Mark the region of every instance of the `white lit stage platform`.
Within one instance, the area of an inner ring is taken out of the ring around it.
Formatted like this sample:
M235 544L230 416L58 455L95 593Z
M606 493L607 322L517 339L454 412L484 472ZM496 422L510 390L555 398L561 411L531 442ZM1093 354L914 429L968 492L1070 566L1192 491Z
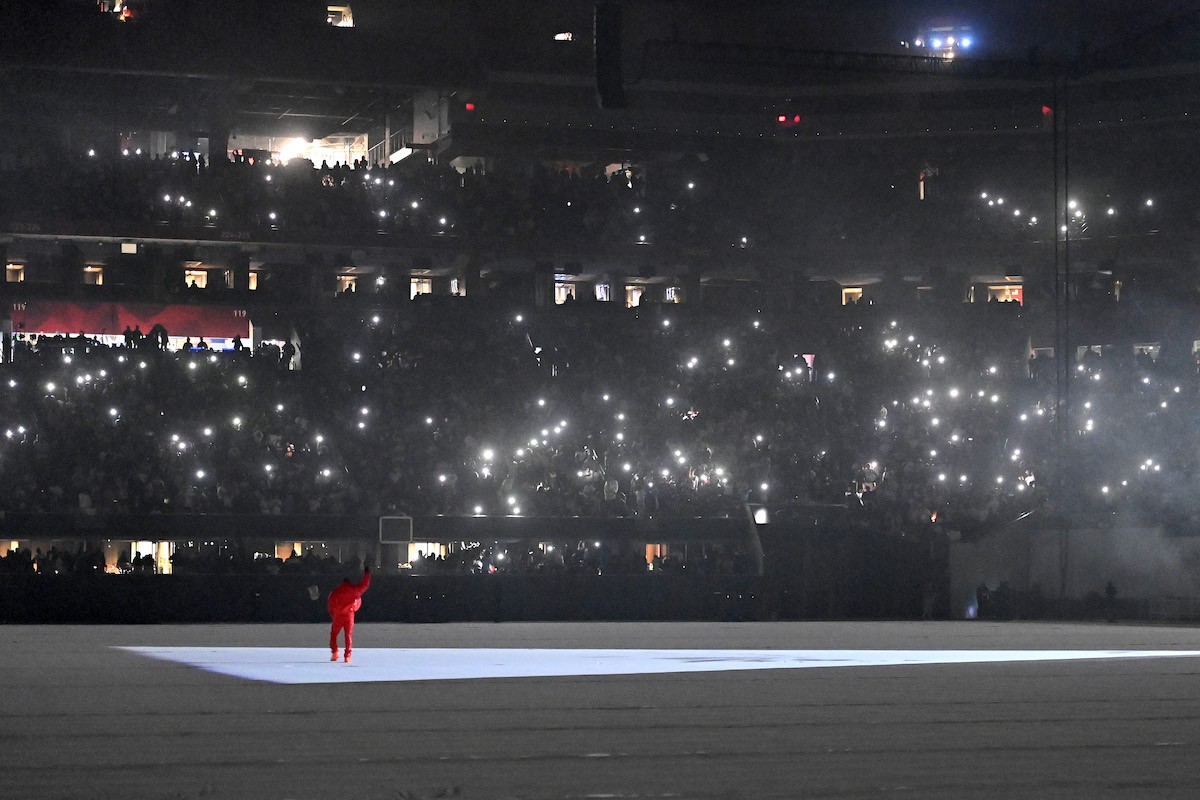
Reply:
M129 651L238 678L284 684L305 684L515 678L546 678L660 674L830 667L926 665L1185 657L1200 657L1200 651L1140 650L736 650L707 649L703 650L474 648L398 648L357 650L347 669L331 669L327 650L314 648L262 647L127 647Z
M963 622L957 623L531 624L412 626L360 623L352 664L329 662L326 626L3 627L6 699L0 709L7 764L0 772L0 797L435 798L625 798L1014 797L1180 797L1200 794L1200 629L1163 627Z

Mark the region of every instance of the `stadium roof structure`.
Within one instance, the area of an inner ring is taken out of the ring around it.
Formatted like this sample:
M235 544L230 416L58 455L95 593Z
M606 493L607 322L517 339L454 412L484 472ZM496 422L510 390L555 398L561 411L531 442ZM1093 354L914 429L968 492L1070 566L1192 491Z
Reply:
M661 4L624 2L622 58L629 100L625 123L612 124L612 111L596 109L591 2L484 4L463 0L400 4L362 0L354 4L356 28L333 28L323 23L323 4L212 0L206 3L145 3L147 18L131 25L97 14L95 2L51 3L0 26L0 101L5 117L133 128L199 132L218 130L316 138L383 127L386 114L411 107L420 90L485 97L479 113L495 134L499 125L515 125L507 139L545 140L517 119L535 119L566 145L627 147L639 135L659 140L688 130L708 136L776 139L852 130L866 116L886 117L913 109L913 97L955 97L920 101L948 129L968 130L969 121L953 122L976 110L1043 105L1029 102L1058 76L1103 86L1104 102L1121 102L1126 117L1148 99L1195 98L1200 68L1200 11L1189 10L1105 36L1101 45L1070 61L1037 57L941 59L865 49L811 48L812 38L787 39L805 14L816 14L828 26L832 12L767 3L763 20L734 24L731 10L701 2L692 15L658 14ZM825 125L785 131L733 124L738 117L771 120L781 104ZM783 34L765 35L771 13L781 15ZM555 41L559 28L572 32L573 42ZM614 131L617 141L605 141L605 130Z

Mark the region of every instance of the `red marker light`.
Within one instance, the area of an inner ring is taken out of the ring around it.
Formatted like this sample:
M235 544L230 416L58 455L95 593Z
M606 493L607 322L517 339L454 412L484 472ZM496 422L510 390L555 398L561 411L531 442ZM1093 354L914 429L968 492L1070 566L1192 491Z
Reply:
M777 118L777 122L781 124L786 123L787 119L786 115L780 114Z
M801 116L797 114L793 117L792 121L795 125L796 124L800 123L801 119Z
M1050 106L1044 105L1041 108L1041 112L1043 116L1048 116L1053 113L1053 109Z
M464 106L465 110L469 112L474 112L476 108L475 104L472 102L466 102Z

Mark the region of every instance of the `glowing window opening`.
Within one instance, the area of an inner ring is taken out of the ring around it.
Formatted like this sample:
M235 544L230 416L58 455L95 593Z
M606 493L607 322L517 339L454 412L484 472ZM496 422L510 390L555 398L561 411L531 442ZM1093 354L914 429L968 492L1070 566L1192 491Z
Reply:
M1002 302L1014 302L1020 305L1023 304L1023 285L1018 283L1016 284L1004 284L988 285L987 290L987 297L988 301Z
M354 27L353 17L351 6L347 5L327 5L327 13L326 20L329 25L333 27Z
M429 278L422 278L414 277L410 279L410 299L415 299L418 295L427 294L432 294L433 290L432 285L432 280Z
M208 271L205 269L186 269L184 275L184 280L185 286L192 288L203 289L207 288L208 282Z
M569 299L574 300L576 296L576 287L574 283L568 282L556 282L554 289L554 302L559 305L564 304Z

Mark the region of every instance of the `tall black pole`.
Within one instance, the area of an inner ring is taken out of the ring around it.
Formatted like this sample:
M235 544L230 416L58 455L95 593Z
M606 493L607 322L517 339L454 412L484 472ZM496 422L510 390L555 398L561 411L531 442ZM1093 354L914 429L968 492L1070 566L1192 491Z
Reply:
M1072 492L1071 479L1071 384L1074 364L1070 314L1071 273L1070 250L1070 233L1071 213L1069 197L1069 104L1067 79L1055 77L1053 90L1054 142L1055 330L1056 380L1055 425L1057 460L1057 469L1051 489L1059 536L1059 597L1065 596L1067 586L1070 496Z

